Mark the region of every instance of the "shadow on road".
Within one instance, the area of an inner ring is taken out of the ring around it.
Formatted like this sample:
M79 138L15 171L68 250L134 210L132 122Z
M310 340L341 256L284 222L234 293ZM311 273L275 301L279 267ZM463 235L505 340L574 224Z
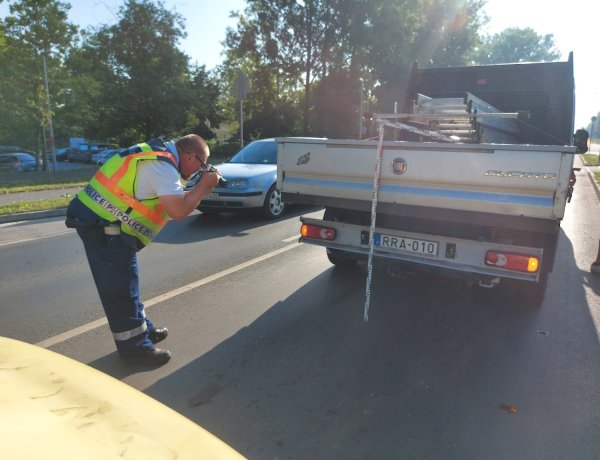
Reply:
M596 383L600 380L600 348L583 289L564 286L581 286L588 275L576 268L570 242L563 232L559 243L560 260L569 261L555 268L542 309L528 308L492 290L471 289L459 282L431 276L395 280L379 270L374 273L370 322L363 322L365 266L354 270L328 269L266 311L258 319L206 353L149 387L146 392L209 430L250 459L328 459L505 458L518 459L571 458L585 446L583 458L596 458L600 451L597 410L599 400ZM111 355L91 364L122 379L132 370L114 367ZM242 225L231 223L231 228L241 232Z
M268 220L256 213L250 212L240 213L205 214L200 212L192 215L180 221L170 221L156 238L153 243L176 244L186 244L228 236L239 237L246 236L248 231L272 224L280 220L293 219L297 220L301 216L307 213L318 211L319 208L297 205L289 207L285 214L278 220Z

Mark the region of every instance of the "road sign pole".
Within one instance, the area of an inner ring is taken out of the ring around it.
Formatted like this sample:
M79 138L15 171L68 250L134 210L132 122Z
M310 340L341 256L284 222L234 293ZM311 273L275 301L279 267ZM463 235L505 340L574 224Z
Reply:
M250 89L249 85L245 76L241 71L237 77L234 83L233 91L236 96L240 102L240 142L242 148L244 144L243 125L243 100L249 91Z
M241 148L243 148L244 144L243 125L243 97L240 97L240 140Z

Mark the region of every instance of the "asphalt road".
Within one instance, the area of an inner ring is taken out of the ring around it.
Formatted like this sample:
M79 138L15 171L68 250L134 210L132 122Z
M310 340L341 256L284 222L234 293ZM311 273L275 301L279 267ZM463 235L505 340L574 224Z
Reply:
M170 335L164 344L175 356L167 366L154 370L126 366L117 359L77 237L63 228L60 219L0 225L1 335L41 344L119 378L191 418L251 459L600 459L600 300L600 277L588 273L600 238L600 210L591 179L582 170L561 231L557 258L543 307L534 310L504 297L498 290L476 290L454 281L433 277L392 278L376 270L368 324L363 321L365 266L349 271L332 268L320 248L295 243L299 225L297 216L312 210L298 209L285 220L267 223L250 215L209 218L198 213L180 222L171 222L155 242L140 254L143 299L154 322L170 327Z

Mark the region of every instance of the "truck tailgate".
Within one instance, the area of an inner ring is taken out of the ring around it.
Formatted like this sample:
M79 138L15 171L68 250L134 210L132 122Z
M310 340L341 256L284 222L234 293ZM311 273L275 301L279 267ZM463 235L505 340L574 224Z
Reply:
M378 198L380 203L398 204L550 219L562 219L564 212L575 148L567 146L515 145L499 144L464 144L385 141L381 166L381 184ZM289 198L296 196L317 197L312 202L319 205L318 197L336 198L346 202L372 200L377 143L370 141L278 138L278 189Z

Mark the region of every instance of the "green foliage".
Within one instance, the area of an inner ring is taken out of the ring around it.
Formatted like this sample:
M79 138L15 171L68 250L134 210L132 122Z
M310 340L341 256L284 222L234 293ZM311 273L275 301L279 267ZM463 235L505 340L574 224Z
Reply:
M67 22L67 15L70 5L54 0L22 0L10 4L10 15L0 22L0 27L2 38L0 48L0 82L2 82L2 91L0 95L0 117L2 121L0 129L0 142L16 144L40 151L42 146L42 140L48 120L48 108L44 86L42 58L46 57L49 79L53 76L53 71L62 64L61 56L70 46L77 27ZM53 100L57 93L57 86L49 85L50 99Z
M97 108L99 126L121 138L123 129L134 130L143 140L162 134L172 135L186 123L186 112L190 107L191 94L187 72L187 58L176 46L179 39L183 37L183 22L181 17L164 9L160 2L154 3L148 0L128 0L119 12L119 23L101 28L89 44L99 57L101 65L108 71L111 78L101 81L104 104Z
M235 143L231 143L215 144L209 143L210 151L210 163L215 164L224 162L238 151L240 150L240 143L236 142Z
M97 170L96 166L81 164L80 169L75 169L51 171L37 171L22 173L0 173L0 192L1 194L29 191L57 189L80 186L85 184L94 174Z
M193 131L209 140L214 139L221 124L237 129L241 104L231 89L240 72L244 73L252 89L243 101L245 140L294 134L349 138L357 136L360 100L364 113L392 112L395 102L403 103L403 92L414 60L422 67L558 59L552 35L540 36L530 29L511 29L490 37L479 37L478 30L488 19L482 14L483 0L247 0L245 10L234 14L239 23L226 33L224 63L214 71L190 65L188 57L177 46L186 33L182 16L166 10L161 0L124 0L114 23L79 32L66 19L70 4L56 0L15 0L10 3L11 14L0 22L0 144L16 144L42 152L49 118L46 101L41 58L46 55L52 116L57 145L66 145L68 137L81 137L127 145L160 135L175 136Z
M302 128L297 133L316 135L357 135L361 77L364 83L364 100L372 106L368 110L392 111L394 102L399 100L413 61L418 60L427 64L441 66L462 64L467 61L470 50L479 43L478 29L485 19L480 13L485 0L305 0L301 2L282 0L250 0L244 14L238 14L238 27L229 30L226 41L227 59L223 67L224 74L231 76L236 69L243 69L256 85L255 76L260 75L261 81L252 91L259 91L260 105L255 102L256 94L249 94L248 119L245 123L293 130L297 124L284 119L281 101L287 99L293 106L285 105L291 117L302 112ZM300 90L303 98L297 99Z
M582 154L581 156L586 166L596 166L600 165L598 160L599 158L598 154L592 153L585 153L587 154Z
M356 82L349 72L340 71L330 73L319 81L314 90L315 97L314 101L315 107L315 127L312 134L318 136L337 138L348 138L355 137L358 132L358 117L355 111L360 99L359 90L356 86Z
M215 133L214 129L220 126L224 119L219 103L220 89L215 77L209 74L203 66L192 69L190 87L192 104L188 114L188 123L185 132L195 133L208 140L215 138Z
M70 5L56 0L22 0L10 4L11 15L5 19L8 36L17 41L25 48L31 50L37 55L46 55L63 53L70 46L72 38L76 30L75 26L67 22L67 15Z
M474 58L475 62L481 64L495 64L500 63L523 62L554 61L561 58L561 53L555 48L553 35L540 35L530 28L518 29L520 28L509 28L504 31L489 37L484 38L481 46Z
M0 215L10 215L20 213L52 210L66 208L73 197L71 196L66 196L57 198L38 200L13 203L2 205L0 205Z

